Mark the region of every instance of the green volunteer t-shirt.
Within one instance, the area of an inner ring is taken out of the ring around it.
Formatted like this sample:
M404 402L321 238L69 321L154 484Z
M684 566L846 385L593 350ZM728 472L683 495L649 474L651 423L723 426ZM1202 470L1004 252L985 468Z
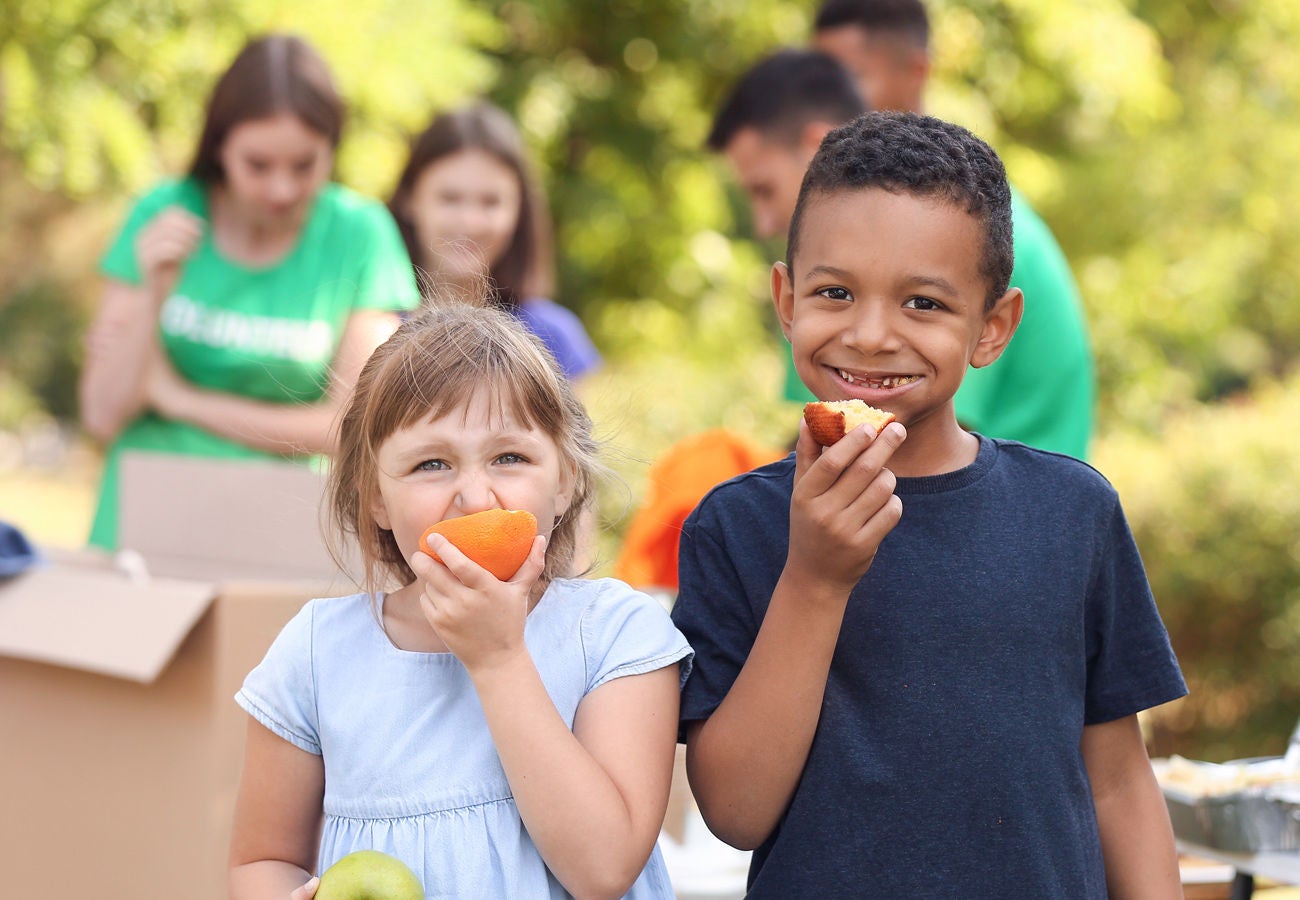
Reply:
M1082 303L1070 267L1051 231L1018 191L1011 189L1015 262L1010 284L1024 291L1024 314L1015 336L1000 358L989 367L969 369L954 399L957 418L965 427L990 437L1014 440L1085 460L1094 425L1095 378ZM786 364L785 399L799 403L816 399L800 381L788 348L784 354Z
M381 203L331 182L320 190L296 246L282 261L268 267L250 267L224 258L207 231L183 268L179 282L161 308L159 327L161 343L178 372L195 385L261 401L294 404L318 402L327 390L329 370L348 318L359 310L399 311L416 308L420 301L411 265L395 223ZM189 424L146 413L128 425L108 449L90 544L115 549L118 526L118 466L123 451L139 450L224 458L263 458L274 455L245 446ZM163 209L176 204L207 221L208 201L206 189L196 180L167 181L137 201L121 231L100 262L106 277L133 284L142 282L134 247L139 230Z

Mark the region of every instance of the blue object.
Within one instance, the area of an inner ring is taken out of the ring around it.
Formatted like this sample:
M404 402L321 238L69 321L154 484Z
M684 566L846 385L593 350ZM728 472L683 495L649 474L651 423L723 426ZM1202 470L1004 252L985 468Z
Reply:
M40 559L36 550L23 534L15 527L0 520L0 578L18 574L34 564Z

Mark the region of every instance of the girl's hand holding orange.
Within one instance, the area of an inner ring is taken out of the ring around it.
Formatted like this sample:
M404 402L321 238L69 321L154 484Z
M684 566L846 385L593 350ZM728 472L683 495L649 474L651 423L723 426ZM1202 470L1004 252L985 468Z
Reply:
M467 516L445 521L427 531L421 541L422 553L415 554L410 566L423 583L420 604L425 617L446 646L472 673L527 653L523 637L525 620L531 606L533 589L544 568L546 539L535 533L535 524L526 529L511 529L512 538L503 542L499 533L493 533L486 540L481 521L452 525L474 517ZM485 548L495 548L491 562L498 566L518 552L518 546L526 538L524 562L511 571L509 580L502 580L446 536L447 531L472 553L483 556Z

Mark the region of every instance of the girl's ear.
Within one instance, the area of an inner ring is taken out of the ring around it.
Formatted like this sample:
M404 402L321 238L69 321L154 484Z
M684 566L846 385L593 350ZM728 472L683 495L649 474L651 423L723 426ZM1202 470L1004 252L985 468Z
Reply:
M383 530L391 530L391 521L389 516L381 494L375 490L371 504L371 514L374 521L379 528Z
M1018 288L1009 288L1005 293L984 316L984 326L971 358L971 365L979 369L996 361L1008 345L1020 323L1023 314L1024 300L1022 291Z
M561 464L560 483L555 499L555 514L558 518L566 512L572 503L573 497L577 482L577 474L575 466L566 462Z
M776 312L783 332L788 342L791 336L794 302L794 293L791 273L786 263L779 261L773 264L771 272L771 293Z

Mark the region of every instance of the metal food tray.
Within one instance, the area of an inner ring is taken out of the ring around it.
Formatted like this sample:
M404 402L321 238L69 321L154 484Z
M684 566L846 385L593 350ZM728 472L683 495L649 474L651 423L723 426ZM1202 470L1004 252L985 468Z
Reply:
M1225 851L1250 853L1300 850L1300 816L1296 816L1297 804L1275 801L1260 789L1221 795L1193 796L1166 788L1164 794L1175 833L1180 839Z

